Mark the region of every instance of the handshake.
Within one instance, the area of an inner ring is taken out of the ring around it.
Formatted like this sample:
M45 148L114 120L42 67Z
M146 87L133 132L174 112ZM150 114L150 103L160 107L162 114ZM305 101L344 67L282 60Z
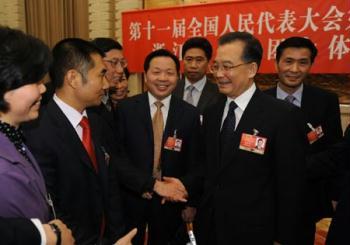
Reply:
M166 201L175 202L187 202L188 194L188 193L185 187L179 179L171 177L163 177L161 181L157 180L156 181L152 190L160 196L163 197L161 202L163 205ZM147 192L146 192L142 194L142 197L148 199L152 199L153 193Z

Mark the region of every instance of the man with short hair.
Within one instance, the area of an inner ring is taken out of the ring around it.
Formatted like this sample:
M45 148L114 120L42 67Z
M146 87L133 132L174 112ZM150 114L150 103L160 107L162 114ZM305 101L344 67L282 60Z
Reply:
M113 149L107 142L108 135L105 131L105 123L98 115L85 108L99 105L105 89L109 87L105 77L106 69L102 59L104 54L91 43L77 38L71 38L60 41L53 49L53 64L50 71L52 81L55 86L55 94L44 109L37 123L27 130L28 140L27 144L37 159L45 178L47 188L51 194L56 215L63 220L72 231L77 244L96 244L107 240L111 243L116 241L124 231L122 222L118 186L115 176L108 171L109 165L115 165L115 157Z
M212 47L209 41L203 37L194 37L187 40L182 47L182 56L184 67L184 78L180 79L173 93L173 94L180 98L182 98L189 103L197 107L202 115L206 108L215 103L219 94L217 87L206 74L208 70L208 65L212 56Z
M134 245L143 245L146 226L148 223L148 244L157 245L171 244L176 235L177 228L182 224L181 213L185 206L181 202L191 203L193 197L198 191L201 185L201 172L199 156L199 114L196 108L171 94L177 83L180 65L176 56L167 50L161 49L149 54L144 61L145 83L149 91L126 99L119 104L120 131L118 131L123 145L131 161L127 164L118 164L117 168L122 186L127 225L131 228L137 226L139 235L132 241Z
M105 65L106 69L106 79L109 85L109 87L105 90L105 94L102 98L102 103L94 109L101 117L105 119L115 136L116 138L117 124L118 120L115 106L117 102L114 98L119 98L119 100L126 97L127 93L127 80L125 79L128 74L127 65L127 61L123 54L123 48L119 42L111 38L104 38L100 37L90 41L99 48L104 54L103 61Z
M316 224L321 218L327 217L331 217L333 212L332 207L331 200L337 199L331 183L331 173L323 171L326 168L314 167L310 163L312 156L319 152L327 150L331 145L339 141L342 136L342 131L340 117L339 101L337 95L317 87L306 84L305 80L308 75L317 55L317 49L313 42L305 37L289 37L278 45L276 53L276 67L279 79L276 87L267 90L266 93L271 95L279 99L284 100L300 108L304 116L305 135L308 137L309 143L307 158L308 195L305 204L309 205L307 213L309 220L307 225L308 233L308 242L305 244L314 244Z
M297 245L302 244L301 235L304 178L305 142L301 118L297 108L262 93L255 85L254 78L258 71L262 57L262 47L259 41L249 33L243 32L231 32L220 37L215 59L211 68L216 79L219 90L223 95L216 104L208 109L203 117L203 138L205 154L204 168L206 174L203 195L196 218L195 230L198 244L228 244L267 245L276 242L282 244ZM262 147L259 151L255 149L257 138L262 140Z

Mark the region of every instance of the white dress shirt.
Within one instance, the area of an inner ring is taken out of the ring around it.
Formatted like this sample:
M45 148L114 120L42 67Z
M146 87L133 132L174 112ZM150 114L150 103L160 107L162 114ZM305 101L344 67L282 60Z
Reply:
M170 105L170 103L171 95L168 96L159 102L161 102L163 103L163 107L162 105L161 109L163 117L164 127L165 128L167 118ZM157 109L156 105L154 104L157 100L158 101L149 91L148 94L149 102L151 117L152 119Z
M83 130L80 124L81 121L84 116L87 117L87 114L85 109L82 114L78 111L63 101L55 94L54 93L53 99L62 111L69 121L77 133L80 139L81 140L82 140L83 132Z
M295 99L294 98L293 104L296 106L301 107L301 103L303 90L303 84L301 84L301 86L292 94L291 94ZM277 99L285 100L287 96L291 95L289 94L287 93L280 88L278 84L277 83L276 94Z
M228 113L229 107L230 102L233 101L237 104L237 108L235 110L235 117L236 121L235 128L236 129L243 114L256 89L256 87L255 83L253 83L250 88L249 88L244 92L240 95L234 99L227 97L227 99L224 110L221 123L221 128Z
M189 91L187 88L192 85L194 88L192 92L193 104L195 106L197 106L202 92L207 81L207 79L205 75L203 78L195 83L193 83L189 82L187 78L185 76L185 80L184 93L183 99L187 98Z

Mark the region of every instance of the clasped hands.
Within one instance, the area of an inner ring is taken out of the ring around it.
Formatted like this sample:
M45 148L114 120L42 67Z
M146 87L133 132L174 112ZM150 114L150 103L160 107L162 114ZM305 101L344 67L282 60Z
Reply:
M154 185L153 190L155 192L160 196L163 197L161 202L163 205L166 201L175 202L187 202L188 193L185 187L179 179L172 177L163 177L161 181L157 180L156 181ZM142 196L147 199L151 199L152 197L152 193L147 192L142 195Z

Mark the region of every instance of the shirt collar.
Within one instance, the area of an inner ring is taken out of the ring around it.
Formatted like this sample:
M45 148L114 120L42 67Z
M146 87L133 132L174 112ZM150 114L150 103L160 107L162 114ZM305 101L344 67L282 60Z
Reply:
M184 90L186 90L190 85L194 86L197 91L201 92L203 89L205 85L207 80L206 75L204 75L203 78L198 81L194 83L189 82L189 81L186 76L185 79L185 85Z
M59 98L56 94L54 94L53 99L56 103L60 109L61 109L72 125L75 129L78 126L81 121L83 116L86 116L87 118L87 113L85 109L82 114L72 107Z
M241 110L244 111L246 108L254 93L256 89L256 86L254 82L247 90L240 95L234 99L227 97L226 105L229 105L231 101L234 101Z
M167 109L171 106L170 105L171 94L162 100L160 101L163 103L163 107L166 109ZM150 107L155 105L153 104L157 101L159 100L157 99L149 92L148 91L148 95Z
M301 104L303 89L303 82L296 91L292 94L291 94L295 99L297 104ZM285 99L289 94L285 92L285 91L280 88L279 83L277 85L276 92L276 96L278 99L285 100Z

